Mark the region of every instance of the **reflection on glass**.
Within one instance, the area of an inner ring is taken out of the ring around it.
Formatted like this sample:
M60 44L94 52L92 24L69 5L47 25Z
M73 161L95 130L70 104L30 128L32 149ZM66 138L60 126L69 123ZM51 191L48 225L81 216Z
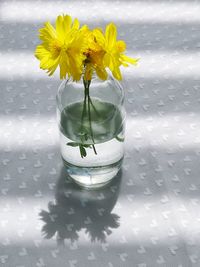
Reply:
M119 227L119 215L112 213L112 212L117 200L119 192L121 179L121 171L117 176L107 187L97 190L90 191L81 189L75 184L66 178L66 170L63 168L57 185L55 197L55 202L49 202L48 207L48 211L42 210L40 213L41 218L45 223L42 229L44 236L49 239L56 235L58 243L64 243L64 240L67 239L73 242L79 239L79 232L83 229L85 229L85 233L87 233L91 241L96 241L105 242L107 236L111 234L112 230Z

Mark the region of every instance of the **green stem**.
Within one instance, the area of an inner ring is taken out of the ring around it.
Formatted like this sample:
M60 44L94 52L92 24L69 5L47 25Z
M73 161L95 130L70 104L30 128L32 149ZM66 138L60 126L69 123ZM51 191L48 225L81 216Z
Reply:
M83 108L81 120L81 132L84 132L83 124L84 118L87 112L86 107L87 96L86 93L86 88L85 86L84 93L84 99ZM82 144L84 142L83 138L84 136L81 136L81 138ZM85 134L85 139L86 139L86 135Z
M88 88L88 93L87 91L88 99L88 110L89 122L90 128L91 138L93 142L92 146L95 154L97 154L94 144L95 143L94 140L93 132L92 127L91 115L90 111L90 107L89 94L89 86Z
M88 115L90 131L90 134L93 144L91 144L95 154L97 154L97 152L94 143L95 145L94 139L92 127L91 113L90 108L90 103L97 114L97 111L93 104L89 94L89 89L91 81L84 80L84 78L83 77L84 91L84 101L82 115L81 122L82 128L83 130L83 122L84 118L87 113L87 105L88 107ZM82 137L82 141L83 143L83 139Z
M98 116L100 116L100 114L95 107L89 95L88 94L88 98L91 105Z
M83 108L81 120L81 124L83 125L83 122L86 110L86 98L87 98L86 94L86 90L85 88L84 99Z

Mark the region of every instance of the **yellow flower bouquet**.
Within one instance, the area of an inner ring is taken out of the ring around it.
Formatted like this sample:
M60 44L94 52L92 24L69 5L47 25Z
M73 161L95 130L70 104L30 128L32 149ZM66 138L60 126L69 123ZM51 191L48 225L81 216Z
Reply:
M127 67L130 64L136 65L138 61L125 55L126 45L123 40L117 40L117 28L114 23L107 24L104 32L101 28L96 28L92 30L86 25L80 26L78 19L73 19L68 15L61 15L57 17L54 27L50 22L46 22L43 28L39 29L39 37L42 43L36 47L35 55L40 61L40 68L47 71L48 75L52 75L59 66L60 72L60 79L64 80L59 88L57 96L58 118L61 137L61 154L69 175L78 183L89 188L102 186L113 178L119 170L123 159L124 123L125 112L123 108L123 91L121 85L117 80L122 80L122 75L120 69L121 66Z

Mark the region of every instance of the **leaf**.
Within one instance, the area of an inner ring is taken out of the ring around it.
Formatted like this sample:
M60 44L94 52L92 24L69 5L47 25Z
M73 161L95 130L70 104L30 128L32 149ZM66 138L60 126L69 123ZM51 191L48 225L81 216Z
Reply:
M79 145L80 153L82 158L86 157L87 154L85 149L83 145Z
M65 144L71 146L73 147L75 147L79 146L79 144L75 142L69 142Z
M83 144L83 147L87 148L91 148L91 144Z
M80 136L85 138L85 140L88 140L88 129L82 125L81 131L79 131L79 134Z
M86 133L84 131L80 131L79 134L80 136L84 136Z

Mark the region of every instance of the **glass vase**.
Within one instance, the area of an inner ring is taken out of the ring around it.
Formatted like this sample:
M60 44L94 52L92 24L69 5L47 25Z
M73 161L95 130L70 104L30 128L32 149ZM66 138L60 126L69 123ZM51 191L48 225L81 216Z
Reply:
M77 82L70 80L64 80L58 89L57 96L57 117L60 135L60 143L61 155L65 166L70 177L78 184L89 189L102 187L114 178L120 169L124 154L124 137L125 111L123 103L124 101L124 92L120 83L110 75L106 81L100 80L97 76L93 76L90 82L83 79Z

